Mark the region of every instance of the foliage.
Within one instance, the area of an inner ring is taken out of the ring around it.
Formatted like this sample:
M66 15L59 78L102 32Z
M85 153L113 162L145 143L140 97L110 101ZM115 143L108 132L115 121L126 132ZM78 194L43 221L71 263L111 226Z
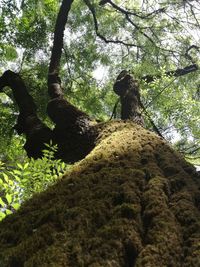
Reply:
M60 160L55 160L54 156L57 150L56 146L46 144L47 149L43 150L43 158L35 160L26 158L26 160L22 163L17 163L13 166L7 166L2 162L0 162L0 221L7 215L12 213L19 208L21 204L24 200L29 198L35 193L45 190L48 186L52 184L63 174L67 167L65 163Z
M112 90L112 86L117 75L123 69L129 69L139 81L146 74L164 74L164 70L168 71L178 68L182 68L193 63L199 64L199 33L200 5L199 1L170 1L166 0L136 1L111 1L107 4L99 6L99 0L90 1L82 0L74 0L65 32L63 55L60 74L65 94L70 102L96 118L104 121L108 120L117 99ZM6 0L0 4L0 35L1 73L8 68L20 71L26 83L38 106L38 111L41 118L46 121L47 88L46 79L56 15L61 1L41 0L12 1ZM197 148L199 144L200 128L199 114L200 106L198 94L199 90L199 70L194 73L178 78L171 83L171 78L163 75L151 84L145 84L141 81L141 93L143 97L143 102L152 119L166 139L174 143L179 142L184 143L184 148L191 147L191 141ZM13 104L10 114L4 115L5 119L1 126L2 132L6 129L5 133L11 128L6 122L11 121L11 114L16 114L17 108ZM95 27L94 16L97 18L98 28ZM147 118L147 125L151 128ZM5 143L2 138L1 143Z
M14 125L16 118L15 114L13 114L14 108L13 104L5 94L0 94L0 107L1 105L0 112L0 126L1 124L0 131L1 154L5 153L5 151L8 147L10 143L13 136L14 131L12 127L10 127L10 125Z

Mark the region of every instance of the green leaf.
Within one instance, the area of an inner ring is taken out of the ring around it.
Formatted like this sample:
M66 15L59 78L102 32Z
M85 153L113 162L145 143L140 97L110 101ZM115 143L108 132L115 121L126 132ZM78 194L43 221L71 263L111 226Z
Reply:
M12 203L11 206L16 210L18 210L20 206L20 204L18 203Z
M7 174L3 173L3 175L5 182L7 182L8 184L9 179Z
M0 198L0 205L3 207L6 205L4 201L3 201L1 197Z
M7 209L5 211L6 215L9 215L13 213L11 210Z
M0 211L0 221L4 219L6 216L6 214L4 212Z
M29 165L28 161L27 163L25 163L24 167L24 171Z
M9 186L13 186L14 184L13 180L10 179L8 182Z
M22 172L18 170L13 170L13 174L14 173L21 176L22 174Z
M14 179L18 182L22 181L21 180L20 177L14 174L13 175Z
M23 164L17 163L18 168L22 170L24 169L22 165Z
M12 201L12 195L7 193L6 196L5 196L8 203L9 205Z
M27 176L31 174L31 172L29 171L25 171L24 173L23 171L23 176Z

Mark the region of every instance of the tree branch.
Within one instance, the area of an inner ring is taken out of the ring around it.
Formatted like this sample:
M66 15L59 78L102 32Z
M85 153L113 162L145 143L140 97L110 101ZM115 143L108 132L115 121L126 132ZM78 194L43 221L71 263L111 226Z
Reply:
M110 0L105 0L107 1L100 1L100 3L98 4L102 5L108 3L115 9L124 14L125 15L132 15L142 19L152 18L152 16L154 16L160 13L165 11L165 8L162 8L155 10L152 12L145 15L141 15L138 13L132 12L134 11L125 10L125 9L120 7L114 3Z
M92 14L95 28L96 35L102 40L106 43L122 44L123 45L130 47L142 47L135 44L127 43L123 41L119 40L114 40L108 39L100 33L99 34L99 29L98 22L96 16L96 12L93 6L90 2L89 0L84 0L85 3L88 7Z
M52 138L52 133L51 129L46 126L38 117L36 111L36 106L33 99L29 94L25 85L21 77L17 74L9 70L7 70L0 78L0 91L3 91L4 86L9 86L12 90L15 99L19 108L19 113L17 123L14 127L18 134L26 134L26 142L24 147L29 157L37 158L42 156L42 151L45 147L44 144L49 142Z
M177 69L173 71L170 71L164 73L166 74L164 75L177 77L185 75L198 70L199 68L197 64L193 64L191 65L190 65L182 69ZM148 75L141 77L141 80L145 80L148 83L153 82L155 79L160 78L161 78L161 75Z
M59 97L63 98L63 94L61 86L61 82L58 76L59 74L59 68L63 45L63 39L65 26L68 18L68 14L70 10L73 0L63 0L57 17L54 34L54 38L53 45L50 62L49 68L48 81L48 90L49 96L52 98Z
M195 45L191 45L186 51L185 53L185 57L190 60L193 64L195 64L195 60L193 59L191 55L189 55L189 52L193 49L197 50L198 51L199 51L199 47Z

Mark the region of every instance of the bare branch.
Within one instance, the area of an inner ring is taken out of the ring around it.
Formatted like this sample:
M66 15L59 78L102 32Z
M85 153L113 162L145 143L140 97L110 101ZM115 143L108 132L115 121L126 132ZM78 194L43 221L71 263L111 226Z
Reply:
M142 19L152 18L152 16L154 16L165 11L165 8L161 8L153 11L154 12L148 13L150 14L143 15L138 12L137 13L132 11L126 10L120 7L114 3L110 0L105 1L108 3L114 8L125 15L132 15Z
M152 43L156 46L155 42L150 38L152 37L149 37L146 33L142 31L140 27L132 21L128 15L129 14L125 14L126 19L128 20L130 24L131 24L143 35Z
M122 44L123 45L131 47L142 47L140 46L135 44L129 43L123 42L125 41L117 40L118 39L114 40L108 39L100 33L99 34L99 29L98 22L96 16L96 12L93 6L90 2L89 0L84 0L85 3L88 7L92 14L94 22L95 30L97 36L106 43Z

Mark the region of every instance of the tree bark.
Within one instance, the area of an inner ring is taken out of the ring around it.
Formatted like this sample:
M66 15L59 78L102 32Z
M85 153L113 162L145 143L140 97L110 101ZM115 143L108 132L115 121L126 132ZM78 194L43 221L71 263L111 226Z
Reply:
M197 64L191 64L193 65L186 66L186 67L182 69L178 69L170 71L167 71L164 75L177 77L185 75L198 70L199 68ZM161 75L145 75L147 76L143 76L141 79L146 81L148 83L153 82L155 79L160 78L161 78Z
M72 170L47 191L35 196L24 204L16 214L10 215L0 223L0 266L4 267L35 266L42 267L46 266L63 267L82 266L145 267L165 266L180 267L199 266L200 252L198 245L200 241L200 182L198 174L192 166L186 162L162 139L153 133L132 122L113 121L99 126L98 130L99 134L96 146L86 158L74 166Z
M63 46L63 39L65 26L67 22L68 16L73 0L67 1L63 0L57 17L54 34L54 39L50 62L49 68L48 81L48 91L50 98L47 108L47 112L52 121L55 123L55 127L53 131L53 139L54 143L58 144L58 150L57 157L61 158L68 162L74 162L79 160L86 156L91 150L94 146L95 134L93 126L96 123L87 114L81 111L77 108L71 104L64 98L63 91L61 85L61 81L59 77L59 72L60 62Z
M63 97L63 94L61 86L61 82L59 77L59 73L60 61L62 53L63 45L63 41L65 26L67 22L68 16L69 11L70 11L73 0L63 0L57 17L54 34L54 40L49 67L48 82L48 88L49 96L52 98L59 97Z
M37 116L37 108L35 104L33 99L28 92L25 84L19 75L9 70L8 69L0 78L0 91L4 91L3 90L5 86L9 86L12 90L14 98L19 108L19 113L17 123L14 127L18 134L25 134L26 138L26 142L24 147L29 157L37 158L42 156L42 151L45 147L45 143L49 143L49 142L53 137L51 129L46 126Z
M96 131L96 122L91 120L88 115L78 109L66 100L59 97L50 101L48 105L48 109L51 119L56 125L52 130L43 123L37 116L37 108L32 97L30 95L23 80L20 75L8 70L0 78L0 91L3 91L5 86L9 86L12 90L16 102L19 108L19 113L17 123L14 127L18 134L25 134L26 140L24 147L29 157L37 158L42 157L44 148L45 150L45 144L50 142L51 139L54 144L58 144L58 150L55 156L69 163L75 162L85 157L95 145Z
M120 96L121 108L121 119L124 120L130 119L142 125L144 125L144 121L141 112L141 104L139 88L138 82L125 70L123 70L118 76L115 83L114 84L113 88L115 93Z

